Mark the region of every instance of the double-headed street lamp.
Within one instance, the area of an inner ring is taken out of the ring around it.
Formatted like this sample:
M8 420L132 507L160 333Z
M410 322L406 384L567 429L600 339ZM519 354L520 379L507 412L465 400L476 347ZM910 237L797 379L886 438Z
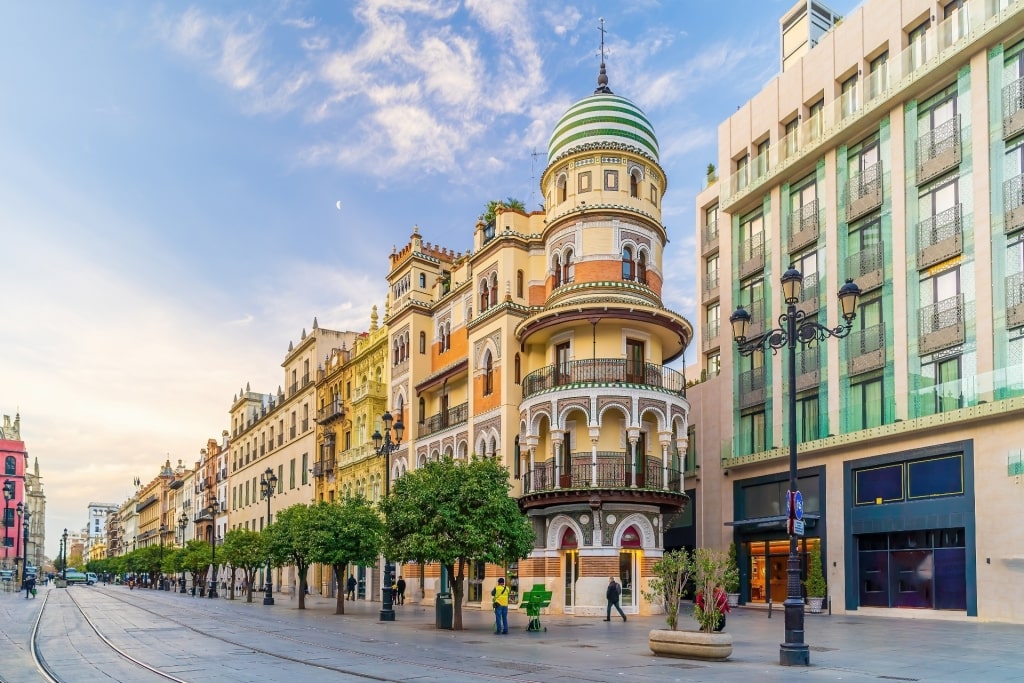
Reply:
M207 508L211 521L211 540L211 578L208 593L208 598L214 598L218 597L216 587L217 580L216 555L216 515L219 510L219 501L213 496L209 502Z
M164 541L164 535L167 530L166 524L161 524L159 528L160 540L160 544L158 584L159 590L167 590L167 589L163 575L163 563Z
M62 536L62 580L66 582L67 558L67 542L68 532L67 528L64 528Z
M7 520L10 516L10 503L15 496L15 481L10 479L6 479L3 485L3 496L5 501L4 522L4 529L5 533L4 542L4 555L5 565L7 564L10 541L9 534L9 529L12 524L13 520Z
M790 541L787 568L787 596L785 602L785 642L780 645L780 665L809 665L809 647L804 641L804 602L801 590L801 563L798 551L798 535L802 535L802 502L797 483L796 350L797 344L808 345L826 340L831 337L840 338L847 336L851 331L861 289L850 279L839 289L838 296L845 324L832 329L806 318L806 314L797 308L803 283L803 275L791 265L781 278L783 295L787 310L778 317L779 327L747 339L747 329L752 316L740 305L730 317L735 342L740 354L746 356L769 349L774 353L784 347L788 349L788 388L789 489L787 499L787 529Z
M271 467L267 467L260 480L261 494L267 501L267 511L266 524L269 528L271 521L271 498L274 494L278 479ZM274 600L272 592L271 559L268 552L266 564L265 593L263 604L269 606L274 605Z
M181 543L183 549L185 546L185 534L188 522L188 517L186 513L182 511L177 521L177 525L181 532ZM179 592L183 594L186 593L186 586L185 569L182 567L182 573Z
M28 577L27 571L28 561L28 550L29 536L31 513L25 508L23 518L23 551L22 574L23 580L27 581Z
M21 535L20 531L22 526L23 516L25 512L25 507L23 502L19 502L16 507L17 520L15 523L15 529L14 533L15 539L15 548L14 569L15 579L19 579L18 568L18 562L21 557L22 550L21 547ZM23 573L20 578L24 580Z
M377 429L372 436L376 454L385 458L385 481L384 496L389 495L390 485L390 454L399 448L404 432L404 425L400 417L393 425L395 440L391 439L393 418L389 411L382 414L382 420L384 424L384 432L383 437ZM394 565L385 557L382 597L382 608L380 612L380 621L395 621L395 615L393 604L392 578L394 571Z

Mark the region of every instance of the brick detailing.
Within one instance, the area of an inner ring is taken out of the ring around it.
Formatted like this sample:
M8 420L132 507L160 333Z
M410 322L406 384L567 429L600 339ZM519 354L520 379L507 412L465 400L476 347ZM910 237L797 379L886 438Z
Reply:
M589 399L575 398L573 399L565 399L558 401L557 407L557 411L560 421L566 410L571 407L575 407L579 409L587 415L588 423L590 419L590 403Z
M586 557L581 557L580 564L580 575L588 577L601 576L607 577L619 575L619 557Z
M642 235L637 232L626 230L620 230L620 234L619 239L620 245L625 241L629 240L638 245L644 245L651 249L651 241L649 237Z

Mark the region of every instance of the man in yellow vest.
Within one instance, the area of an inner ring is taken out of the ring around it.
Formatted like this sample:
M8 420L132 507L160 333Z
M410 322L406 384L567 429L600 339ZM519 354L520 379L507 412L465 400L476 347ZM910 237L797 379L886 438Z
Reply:
M493 605L495 613L496 625L496 634L508 634L508 612L509 590L505 583L505 577L498 578L498 585L492 591Z

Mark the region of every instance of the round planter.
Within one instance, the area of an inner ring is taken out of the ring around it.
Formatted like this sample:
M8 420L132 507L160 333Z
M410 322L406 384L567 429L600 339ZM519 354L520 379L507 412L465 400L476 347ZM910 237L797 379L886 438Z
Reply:
M649 632L649 648L657 655L706 660L724 660L732 655L732 634L722 632L714 633L707 633L696 631L655 629Z
M736 607L739 605L740 593L727 593L727 602L730 607Z
M808 597L807 601L810 613L815 614L820 614L822 611L822 607L824 598L820 597Z

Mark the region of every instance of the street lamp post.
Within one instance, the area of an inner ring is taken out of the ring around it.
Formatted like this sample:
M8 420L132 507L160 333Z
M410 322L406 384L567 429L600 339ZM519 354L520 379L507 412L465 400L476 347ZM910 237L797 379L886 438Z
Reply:
M4 525L5 536L4 539L4 555L5 567L7 564L8 559L9 537L9 529L11 525L8 520L10 516L10 503L13 499L15 495L15 484L14 480L6 479L3 485L3 495L5 502Z
M278 479L272 469L268 467L263 474L260 481L261 493L267 502L267 511L266 524L268 528L271 522L271 498L274 494ZM267 606L275 605L272 590L271 560L268 552L266 563L265 594L263 604Z
M23 530L23 552L24 552L22 564L23 569L22 574L23 580L27 581L28 579L27 569L28 563L28 551L29 535L31 514L27 509L24 511Z
M217 579L216 558L216 526L215 522L217 513L219 510L219 503L216 498L211 498L207 507L211 520L211 531L210 535L211 539L211 577L207 598L214 598L218 597L216 587Z
M24 573L19 578L17 565L22 553L21 544L21 535L20 530L22 525L23 515L27 512L23 502L19 502L16 507L16 512L18 519L15 526L15 547L16 547L14 567L14 576L15 580L19 579L24 580Z
M158 580L158 584L159 590L167 590L167 589L163 575L163 564L164 542L164 535L167 530L166 524L161 524L159 529L160 539L159 569Z
M185 545L185 533L188 522L188 516L183 510L178 519L178 527L181 531L181 542L183 549ZM179 592L183 594L186 593L186 581L184 568L182 568L182 574Z
M780 645L780 664L786 666L809 665L809 647L804 641L804 601L802 596L800 576L801 561L798 552L798 536L802 534L802 505L797 483L796 350L797 344L808 345L826 340L831 337L842 338L851 332L861 289L849 278L838 293L844 324L830 329L812 320L805 320L805 313L797 308L804 276L792 265L781 278L784 299L787 309L778 319L779 327L749 339L746 335L751 316L741 305L730 317L735 342L741 355L748 356L758 351L788 349L788 388L789 490L787 496L787 530L789 537L789 554L787 566L787 596L784 602L785 642Z
M62 580L66 582L67 558L67 539L68 533L67 528L64 528L62 536Z
M390 489L390 454L399 448L404 432L404 425L400 416L393 425L395 440L391 439L393 416L387 411L381 416L384 424L384 435L376 430L372 436L376 454L385 458L385 481L384 496L388 496ZM392 578L394 571L394 565L385 556L385 561L382 594L382 607L379 618L380 621L394 621Z

